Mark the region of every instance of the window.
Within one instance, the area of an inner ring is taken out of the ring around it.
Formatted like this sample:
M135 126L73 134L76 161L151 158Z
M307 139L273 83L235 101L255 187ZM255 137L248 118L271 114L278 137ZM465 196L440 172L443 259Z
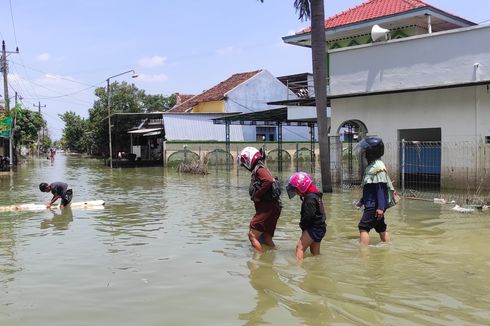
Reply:
M256 141L275 141L276 128L274 127L256 127Z

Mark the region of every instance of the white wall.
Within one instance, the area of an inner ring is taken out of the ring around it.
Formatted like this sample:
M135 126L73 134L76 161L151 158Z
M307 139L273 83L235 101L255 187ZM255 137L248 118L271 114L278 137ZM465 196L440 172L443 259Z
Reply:
M490 136L490 88L485 85L426 91L336 99L332 99L332 133L335 133L344 122L350 120L360 120L365 124L368 130L368 135L376 135L382 138L385 143L394 144L384 154L388 162L399 162L399 150L396 143L401 140L397 137L399 129L441 128L442 153L441 162L441 177L443 187L454 188L474 187L480 183L483 177L490 178L481 172L490 167L489 156L480 154L490 152L490 145L484 144L485 136ZM391 169L399 169L396 164Z
M263 71L244 83L241 84L226 94L225 108L225 112L236 112L249 113L259 111L268 110L281 107L282 106L273 106L267 105L267 102L272 102L288 99L295 99L298 97L267 70ZM309 140L309 129L306 127L283 127L283 141L302 141ZM256 141L256 130L255 126L243 126L243 136L245 141Z
M267 102L277 101L287 99L296 99L297 97L294 93L289 90L286 86L270 73L265 69L247 81L239 85L224 95L227 97L225 104L225 112L237 112L248 113L276 108L279 106L268 106Z
M365 123L369 134L379 135L387 142L399 141L397 134L398 129L441 128L443 142L452 141L456 142L480 140L486 136L490 136L490 90L485 86L473 86L467 87L415 92L357 97L338 99L332 99L332 133L335 133L342 123L349 120L360 120Z
M483 25L401 39L330 51L330 95L337 95L392 90L408 89L465 83L490 80L490 25ZM476 69L475 63L479 64Z
M182 140L203 141L208 140L225 141L226 137L225 125L213 124L212 118L218 118L223 115L215 114L209 114L187 113L180 114L164 113L164 126L167 140ZM242 126L232 125L230 127L230 141L244 141Z

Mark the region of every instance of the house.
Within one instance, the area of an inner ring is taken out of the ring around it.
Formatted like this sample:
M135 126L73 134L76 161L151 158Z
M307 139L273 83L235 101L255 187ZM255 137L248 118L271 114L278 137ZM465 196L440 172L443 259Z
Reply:
M225 141L225 126L213 124L212 119L235 114L262 111L279 107L267 103L286 98L294 98L298 97L287 86L265 69L235 74L200 94L178 104L164 114L166 136L168 140L208 140ZM230 141L277 141L277 127L273 125L269 126L231 126ZM284 140L309 140L308 128L285 128L282 135Z
M361 137L365 135L379 135L387 143L393 144L385 154L386 160L392 162L391 169L399 172L400 178L412 174L419 174L432 179L440 188L475 188L489 183L490 177L486 172L490 166L490 154L481 154L490 152L490 60L490 44L484 40L490 39L490 25L479 25L418 0L371 0L326 20L325 25L329 83L328 96L331 108L331 136L338 136L346 126L352 126ZM286 43L302 46L310 46L311 35L308 28L297 34L283 38ZM374 43L371 34L374 25L380 25L391 37ZM432 167L417 171L411 170L406 160L416 159L426 166L430 163ZM428 151L418 146L422 142L434 142L439 145ZM455 144L467 145L464 149Z

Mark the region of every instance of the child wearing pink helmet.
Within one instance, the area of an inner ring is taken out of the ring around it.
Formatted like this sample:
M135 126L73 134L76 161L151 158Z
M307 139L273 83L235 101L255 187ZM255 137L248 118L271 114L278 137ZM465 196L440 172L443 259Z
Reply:
M301 210L301 217L299 225L302 231L300 238L297 243L296 250L296 256L299 261L303 261L305 251L309 248L312 255L320 255L320 244L326 233L326 220L322 196L323 195L313 184L312 178L306 172L296 172L290 177L286 188L289 198L292 199L297 193L302 201Z

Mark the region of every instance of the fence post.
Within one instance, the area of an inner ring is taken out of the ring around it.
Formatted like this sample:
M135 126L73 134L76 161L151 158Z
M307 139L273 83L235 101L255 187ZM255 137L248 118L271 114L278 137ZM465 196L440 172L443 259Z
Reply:
M401 152L402 150L401 157L401 189L403 196L405 193L405 141L406 140L402 139L402 143Z
M300 144L296 143L296 151L295 155L296 161L296 172L300 171L299 170L299 145ZM294 160L294 155L293 158Z

